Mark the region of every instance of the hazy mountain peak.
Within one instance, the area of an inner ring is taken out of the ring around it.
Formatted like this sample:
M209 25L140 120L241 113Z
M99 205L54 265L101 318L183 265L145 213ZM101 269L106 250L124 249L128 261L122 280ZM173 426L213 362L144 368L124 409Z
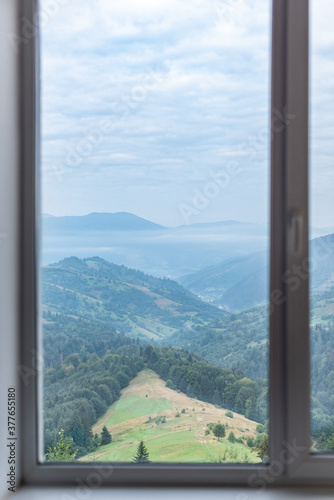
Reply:
M74 231L78 232L83 231L124 231L161 230L165 227L143 218L127 212L106 213L100 212L94 212L86 215L76 216L71 216L51 217L46 214L43 214L44 223L45 225L44 230L47 232L59 232Z

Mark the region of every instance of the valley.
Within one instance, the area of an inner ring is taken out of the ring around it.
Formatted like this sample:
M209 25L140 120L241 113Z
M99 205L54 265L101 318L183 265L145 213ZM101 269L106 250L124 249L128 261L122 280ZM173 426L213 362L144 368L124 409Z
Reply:
M131 461L139 442L143 439L153 461L233 462L266 460L266 444L268 425L268 385L269 315L266 300L267 275L266 252L259 252L229 258L218 264L203 268L175 280L110 262L100 257L69 257L42 268L44 375L45 452L57 443L60 428L75 452L76 459L83 461ZM311 240L312 274L311 317L312 363L319 368L312 371L312 418L314 449L327 449L329 437L334 433L333 373L334 297L333 234ZM83 220L82 232L103 229L103 224L111 221L115 228L133 236L133 223L137 234L167 234L170 229L122 214L110 214L118 217L106 217L104 221L93 215ZM234 436L233 443L226 438L220 441L213 435L212 428L219 420ZM190 230L208 233L238 226L233 222L224 224L198 225ZM70 234L77 218L53 222L55 233L66 231ZM293 269L283 279L292 288L302 279L303 270ZM111 443L101 444L103 428L113 434ZM233 419L226 416L226 412L233 412Z

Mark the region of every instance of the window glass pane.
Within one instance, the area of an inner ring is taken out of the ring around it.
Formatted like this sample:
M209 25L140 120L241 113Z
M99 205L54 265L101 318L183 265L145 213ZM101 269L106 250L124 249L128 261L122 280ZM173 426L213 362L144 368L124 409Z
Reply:
M46 461L173 462L227 463L268 461L268 277L270 94L270 0L122 0L41 1L42 131L42 329L44 352L44 452Z
M310 131L311 143L311 187L310 191L311 205L311 240L310 245L311 267L311 330L312 352L312 450L334 452L334 199L333 195L334 185L334 171L333 167L334 149L334 127L333 123L334 107L334 34L330 20L334 12L333 3L327 0L312 1L311 30L311 123Z

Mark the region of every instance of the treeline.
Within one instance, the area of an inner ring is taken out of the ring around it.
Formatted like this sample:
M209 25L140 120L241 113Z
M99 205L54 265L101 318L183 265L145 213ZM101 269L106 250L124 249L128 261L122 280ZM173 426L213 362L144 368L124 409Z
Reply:
M168 347L161 348L149 345L143 349L144 361L146 365L157 373L166 381L168 386L181 391L191 397L195 397L203 401L218 405L244 415L249 419L264 423L267 418L267 388L265 382L261 383L253 381L245 377L241 371L220 368L212 365L199 357L184 350Z

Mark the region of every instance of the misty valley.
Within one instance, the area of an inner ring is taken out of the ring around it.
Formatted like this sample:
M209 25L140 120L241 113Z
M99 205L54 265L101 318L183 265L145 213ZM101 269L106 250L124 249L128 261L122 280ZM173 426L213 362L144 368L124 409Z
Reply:
M231 463L268 461L268 418L269 279L268 232L265 225L229 221L167 228L131 214L95 214L79 217L61 217L43 216L42 321L44 371L44 452L46 461L171 462ZM312 410L313 450L334 451L334 261L334 235L313 228L314 237L310 242L312 265L312 309L310 321L312 337ZM284 278L292 288L303 275L303 269L293 269Z

